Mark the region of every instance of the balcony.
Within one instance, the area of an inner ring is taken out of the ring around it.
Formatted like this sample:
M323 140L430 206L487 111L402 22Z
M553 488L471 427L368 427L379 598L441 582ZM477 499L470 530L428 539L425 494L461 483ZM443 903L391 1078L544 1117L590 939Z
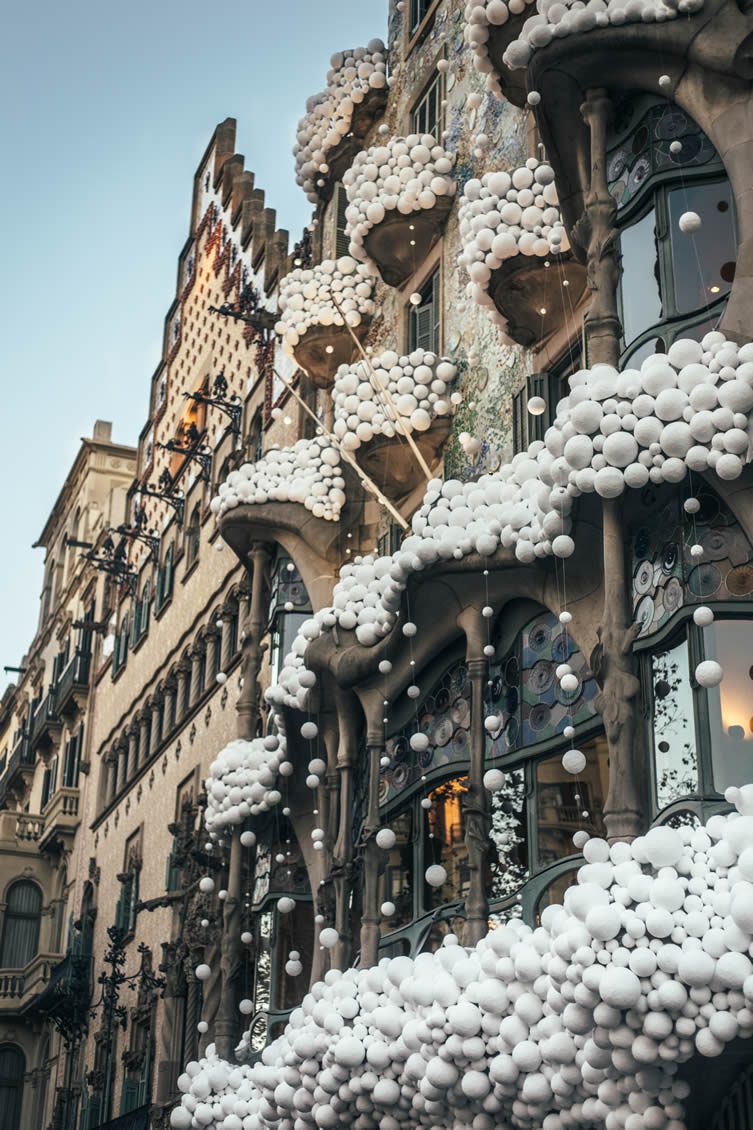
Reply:
M57 689L51 686L47 694L39 703L33 713L29 731L29 745L32 753L49 751L59 736L62 728L62 722L57 709Z
M374 263L384 282L391 287L400 287L415 273L440 237L451 208L456 185L452 175L455 156L437 145L434 137L411 135L407 138L397 137L359 154L342 180L347 187L349 205L346 212L350 254L361 261ZM405 182L401 177L402 161L407 156L413 162L413 177Z
M0 970L0 1017L16 1015L29 1011L48 984L55 968L60 962L60 954L37 954L24 969L14 970Z
M80 822L79 810L80 804L80 794L77 788L61 787L53 796L43 814L43 829L39 836L39 851L57 854L69 845Z
M58 679L56 686L56 704L58 713L64 717L71 717L84 708L88 696L91 666L91 656L89 652L81 653L78 648Z
M10 756L5 771L0 779L0 806L7 807L9 801L13 804L19 806L23 803L34 772L35 758L32 751L27 734L23 734L17 742Z

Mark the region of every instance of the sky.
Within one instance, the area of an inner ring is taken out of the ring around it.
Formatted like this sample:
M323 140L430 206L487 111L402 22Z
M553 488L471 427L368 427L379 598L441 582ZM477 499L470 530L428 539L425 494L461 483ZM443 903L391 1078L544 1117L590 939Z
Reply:
M17 664L33 638L38 614L44 552L33 547L78 450L80 437L91 435L95 419L112 420L115 441L135 444L146 415L150 377L159 359L163 317L175 294L176 258L187 236L193 175L216 125L229 116L237 118L236 145L294 243L310 216L310 206L295 181L291 146L308 97L322 89L331 54L386 34L387 0L223 0L222 4L187 0L130 0L126 5L90 0L39 0L34 4L0 4L0 137L6 168L0 218L0 369L4 406L0 524L5 549L0 558L0 690L6 683L1 667Z

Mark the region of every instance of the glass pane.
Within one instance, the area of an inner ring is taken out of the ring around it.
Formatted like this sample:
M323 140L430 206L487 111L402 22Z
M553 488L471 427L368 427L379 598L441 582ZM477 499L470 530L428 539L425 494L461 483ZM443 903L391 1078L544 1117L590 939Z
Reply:
M255 976L254 1012L268 1010L270 1006L271 989L272 935L273 916L271 912L265 912L259 916L257 928L257 942Z
M390 820L389 826L395 833L397 838L395 846L388 852L384 881L384 898L394 904L396 909L395 915L388 919L383 919L382 928L384 932L390 932L411 921L413 917L413 814L411 809Z
M694 709L687 641L683 639L680 643L652 656L654 760L657 802L659 810L682 797L699 792L698 771L695 744Z
M736 241L731 191L727 180L716 183L694 184L672 190L668 195L670 232L676 307L678 313L686 313L706 306L728 292L734 277L736 256ZM682 233L679 228L679 217L686 211L697 212L702 222L700 229L692 234Z
M572 838L576 831L585 830L591 835L604 836L603 809L608 787L608 754L606 738L603 734L578 745L588 762L580 775L569 774L562 766L562 753L538 763L536 791L538 833L538 864L542 866L575 854Z
M753 768L753 623L745 621L718 620L704 631L704 651L707 659L717 659L725 672L721 684L707 692L714 785L718 792L723 792L728 787L741 785L750 781Z
M635 223L622 231L620 237L621 261L621 289L623 332L625 344L629 344L642 332L661 320L663 308L660 290L655 215L653 209Z
M465 840L464 817L462 806L462 798L467 789L467 777L449 780L428 793L432 808L425 812L423 845L424 871L432 864L441 864L447 872L447 880L440 888L432 888L424 881L424 907L429 909L465 898L468 889L469 873Z
M652 338L645 341L632 352L627 354L624 358L622 363L622 367L639 368L644 360L656 353L661 353L665 352L665 342L660 338Z
M536 904L535 919L536 925L540 924L542 911L550 905L561 905L563 901L566 890L577 883L578 870L572 869L554 879L544 891Z
M302 1000L309 982L314 943L313 909L311 903L296 900L296 906L292 912L285 914L278 914L276 985L274 999L274 1008L282 1010L294 1007ZM296 977L291 976L284 970L291 951L299 952L303 971Z
M504 787L491 796L491 846L489 856L491 875L488 886L490 900L503 899L514 893L528 878L529 855L527 829L527 805L524 770L518 769L506 773Z

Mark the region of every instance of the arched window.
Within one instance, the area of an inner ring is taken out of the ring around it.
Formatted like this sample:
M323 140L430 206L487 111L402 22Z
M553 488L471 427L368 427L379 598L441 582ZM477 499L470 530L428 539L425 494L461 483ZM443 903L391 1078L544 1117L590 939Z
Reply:
M21 1115L22 1097L25 1068L25 1058L21 1049L14 1045L0 1046L0 1109L2 1121L2 1130L18 1130Z
M200 508L198 504L193 509L186 532L186 569L190 569L198 559L200 546L201 529L200 514Z
M42 901L41 891L35 883L27 880L21 880L12 884L8 891L0 959L0 967L7 969L20 969L26 967L37 953L38 947Z
M617 203L620 234L621 273L620 294L624 360L635 366L653 352L665 352L676 337L691 337L698 340L717 324L734 277L737 244L732 193L720 159L709 139L676 104L643 95L618 106L607 143L607 182ZM683 234L678 227L681 214L695 211L702 219L702 227L694 234Z

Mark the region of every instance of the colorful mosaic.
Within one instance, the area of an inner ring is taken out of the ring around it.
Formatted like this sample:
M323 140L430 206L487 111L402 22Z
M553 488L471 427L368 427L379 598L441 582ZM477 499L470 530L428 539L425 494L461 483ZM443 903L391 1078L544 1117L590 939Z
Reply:
M525 627L510 652L499 662L492 665L489 711L500 717L500 728L490 736L486 756L491 758L540 743L562 733L565 726L578 724L594 716L597 687L584 657L553 613L543 613ZM579 679L578 686L573 692L563 691L556 676L557 665L567 662Z
M712 601L750 599L753 592L753 549L743 531L729 510L711 490L702 489L694 493L702 506L696 515L685 514L681 499L675 496L664 502L665 495L654 488L647 488L640 497L640 505L646 520L631 529L633 564L633 620L641 625L640 636L647 636L659 630L681 606ZM699 543L705 551L697 563L691 556L689 547Z

